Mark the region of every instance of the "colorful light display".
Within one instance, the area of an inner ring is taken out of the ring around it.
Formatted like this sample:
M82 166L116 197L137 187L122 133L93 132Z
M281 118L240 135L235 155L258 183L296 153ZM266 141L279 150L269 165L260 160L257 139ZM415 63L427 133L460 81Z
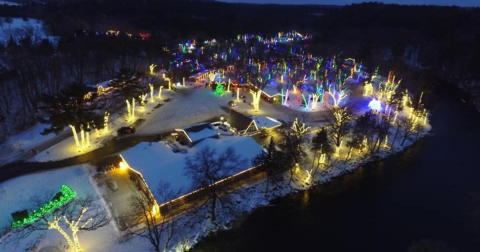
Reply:
M65 185L62 185L60 191L63 194L57 199L55 199L45 204L45 205L38 209L33 210L32 214L30 214L28 218L26 218L22 221L17 221L12 223L10 227L15 228L20 227L33 222L37 220L44 215L50 212L51 212L58 207L60 207L67 203L71 200L76 196L76 193L69 187Z

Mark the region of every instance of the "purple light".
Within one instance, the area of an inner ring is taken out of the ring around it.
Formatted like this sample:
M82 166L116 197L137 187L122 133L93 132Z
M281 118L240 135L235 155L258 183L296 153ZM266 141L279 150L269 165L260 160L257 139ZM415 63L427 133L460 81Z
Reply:
M373 98L372 101L369 102L368 107L373 110L380 111L382 108L380 100L375 100L377 99Z

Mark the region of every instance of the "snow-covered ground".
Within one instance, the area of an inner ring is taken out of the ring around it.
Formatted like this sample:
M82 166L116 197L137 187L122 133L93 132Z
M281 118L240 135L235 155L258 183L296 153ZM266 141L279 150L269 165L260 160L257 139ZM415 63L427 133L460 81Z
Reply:
M51 139L56 136L53 132L47 135L43 135L39 134L46 128L50 126L39 123L38 124L27 130L10 138L6 141L0 145L0 165L15 161L17 157L24 153L28 152L37 145L43 142Z
M192 247L211 232L230 228L234 219L239 215L246 214L259 207L267 206L272 199L298 191L307 189L314 184L325 183L331 179L351 171L370 160L355 152L349 161L341 161L331 169L317 172L313 181L307 181L310 160L306 162L294 175L293 183L289 185L285 182L275 188L271 187L271 192L265 196L265 180L261 180L232 192L225 196L231 198L234 204L226 209L219 205L217 212L217 220L215 224L210 222L208 205L202 206L178 217L176 221L179 228L171 241L169 251L183 251ZM58 190L61 184L67 184L79 194L90 192L95 192L103 197L104 192L92 186L91 177L95 174L92 166L84 165L19 177L0 184L0 199L5 206L0 209L1 226L9 225L12 220L10 216L11 212L31 207L28 201L31 196L50 194ZM79 237L86 250L95 252L106 251L151 251L151 246L148 241L137 237L131 238L124 241L119 241L117 229L113 220L110 225L95 231L82 233ZM31 236L18 244L6 243L0 238L0 251L24 251L26 247L31 247L34 243L39 252L44 248L61 248L65 246L65 240L55 231L48 230L40 232L35 236ZM399 146L399 139L393 149L382 147L379 154L381 158L403 150L414 143L413 139L406 141L404 146ZM155 148L147 143L138 146L138 152L132 154L140 163L144 158L139 155L148 152L142 148ZM170 159L177 160L183 159L183 154L175 154L167 148L164 154L179 155L179 157L166 157ZM428 123L424 130L418 137L425 137L431 127ZM348 148L342 148L340 155L340 160L344 160ZM289 172L283 174L286 182L289 178ZM408 112L404 111L398 116L408 116ZM134 161L126 159L131 166ZM390 135L394 134L394 129L391 129ZM210 141L219 141L214 138Z
M3 22L0 28L0 43L6 44L10 37L11 36L17 41L26 36L27 35L31 35L32 41L37 42L43 39L48 38L52 43L56 44L59 38L55 36L50 36L46 33L44 25L42 21L35 19L29 19L26 21L21 18L12 18L12 23Z
M232 92L225 92L224 96L216 95L210 87L205 88L203 83L198 83L186 82L186 87L177 87L177 91L162 90L162 99L157 100L157 90L154 94L154 102L147 102L143 109L137 104L135 110L135 119L142 118L146 121L138 127L137 126L135 135L153 135L181 128L214 118L220 119L221 116L226 117L230 108L227 103L232 100L236 100L236 93L232 98ZM240 93L246 95L245 103L239 102L235 108L238 111L250 115L267 115L275 119L291 120L297 112L265 101L261 99L260 106L260 111L255 112L253 106L250 104L253 100L251 95L245 91ZM71 157L81 154L76 149L74 137L73 136L37 154L31 161L37 161L42 162L65 159ZM125 121L125 117L117 113L111 115L109 125L110 133L97 139L95 131L90 133L91 145L86 151L91 151L96 149L102 147L105 142L116 136L116 129L132 124ZM153 108L159 103L164 105L156 109ZM123 114L126 110L126 105L124 111L119 111ZM170 99L166 103L164 99ZM149 96L145 99L150 100Z

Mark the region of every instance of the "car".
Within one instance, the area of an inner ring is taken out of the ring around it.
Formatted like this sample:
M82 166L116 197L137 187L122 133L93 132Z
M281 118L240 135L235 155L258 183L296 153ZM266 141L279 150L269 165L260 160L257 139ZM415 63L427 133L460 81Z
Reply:
M229 101L228 104L230 107L235 107L236 105L235 101Z
M122 135L131 134L135 133L135 128L133 127L122 127L117 130L117 135L121 136Z

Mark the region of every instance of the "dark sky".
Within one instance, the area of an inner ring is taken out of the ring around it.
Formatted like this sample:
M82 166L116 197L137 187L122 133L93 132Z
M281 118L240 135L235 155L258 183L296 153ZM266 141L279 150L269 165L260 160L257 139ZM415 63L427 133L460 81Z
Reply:
M342 5L356 3L369 2L374 0L217 0L223 2L231 2L236 3L240 2L245 3L266 3L289 4L317 4L338 5ZM480 5L480 0L376 0L379 2L388 3L405 4L409 4L424 5L422 4L431 5L454 5L466 7L470 7L474 6L479 7Z

